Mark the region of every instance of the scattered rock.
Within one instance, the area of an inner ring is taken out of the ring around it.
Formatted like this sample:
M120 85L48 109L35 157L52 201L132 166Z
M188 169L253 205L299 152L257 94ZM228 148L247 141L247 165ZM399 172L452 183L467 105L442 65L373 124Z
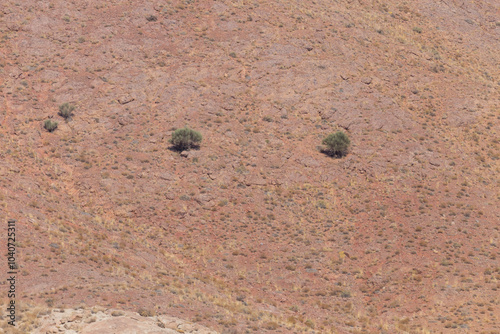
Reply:
M70 322L80 321L82 319L82 315L78 314L75 314L69 318L68 319L67 321Z
M372 83L372 78L368 77L363 77L361 80L361 82L368 85Z
M196 202L200 204L204 204L213 200L215 198L211 195L207 194L201 194L192 198L196 201Z
M135 98L130 96L123 96L117 99L117 101L122 105L135 101Z
M188 150L190 151L183 151L179 154L183 157L191 159L192 158L196 158L200 156L200 152L192 150Z
M172 181L174 181L178 179L177 176L170 172L163 172L159 174L158 173L158 177L163 180Z
M129 124L128 120L127 120L124 118L120 118L119 117L118 122L121 126L125 126L125 125Z
M320 165L320 163L318 161L311 157L307 157L300 160L301 165L302 164L306 167L319 167Z

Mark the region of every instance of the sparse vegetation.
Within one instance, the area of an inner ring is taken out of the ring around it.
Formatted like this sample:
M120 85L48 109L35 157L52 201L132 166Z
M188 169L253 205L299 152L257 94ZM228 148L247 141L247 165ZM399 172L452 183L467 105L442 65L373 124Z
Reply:
M56 122L54 122L49 119L44 121L44 127L48 132L52 132L56 130L58 126L58 123Z
M7 4L9 26L0 37L0 48L6 49L0 68L7 75L0 88L6 102L0 110L2 151L0 209L20 220L21 236L15 243L20 278L16 306L19 325L8 325L7 293L0 300L0 330L33 333L31 321L47 321L17 303L30 302L30 307L54 311L43 331L81 331L92 321L100 322L113 314L164 328L175 327L187 333L191 328L166 319L171 315L212 327L219 333L353 333L403 332L424 334L457 331L486 334L498 330L498 303L494 297L500 289L498 205L500 194L496 173L500 162L499 105L495 98L499 82L491 33L495 28L492 4L441 2L432 7L445 15L431 15L415 2L293 2L242 2L209 6L202 1L178 1L145 8L137 3L99 3L83 6L48 5L44 13L55 33L48 34L33 17L35 8L17 3ZM23 45L36 45L36 52L19 52ZM161 35L173 43L150 42ZM463 14L468 9L475 12L466 23ZM123 15L108 19L118 9ZM44 129L45 120L55 123Z
M69 103L65 103L61 105L60 104L58 115L59 115L65 119L67 119L71 117L75 108L75 106Z
M172 137L170 141L174 148L180 151L187 150L193 148L198 147L202 140L202 136L199 132L189 128L185 127L186 128L181 128L176 130L172 133Z
M337 131L336 133L331 134L325 138L322 143L327 146L323 151L329 155L334 156L341 157L346 155L348 151L350 144L350 140L345 133L341 131Z

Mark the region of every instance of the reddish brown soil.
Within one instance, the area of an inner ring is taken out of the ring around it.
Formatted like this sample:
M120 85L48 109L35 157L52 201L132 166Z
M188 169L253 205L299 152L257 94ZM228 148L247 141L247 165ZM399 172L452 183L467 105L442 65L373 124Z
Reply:
M4 1L0 10L0 212L2 220L17 219L19 272L17 301L50 307L101 306L176 316L225 333L499 333L499 234L500 4L496 1L427 0L417 1L226 1ZM168 147L172 130L187 125L203 133L202 147L183 156ZM328 157L318 149L324 136L340 129L347 132L353 143L349 154L340 160ZM68 102L76 106L73 117L66 121L57 115L59 105ZM58 121L58 128L50 133L42 129L45 119Z

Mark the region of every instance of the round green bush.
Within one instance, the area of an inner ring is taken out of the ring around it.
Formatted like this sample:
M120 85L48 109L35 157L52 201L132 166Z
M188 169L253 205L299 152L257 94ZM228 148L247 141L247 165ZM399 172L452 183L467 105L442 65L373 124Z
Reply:
M67 119L73 115L73 112L75 108L75 106L68 103L65 103L59 106L59 112L58 114L65 119Z
M58 127L58 123L56 122L54 122L49 119L44 121L44 127L48 132L52 132Z
M172 137L170 141L174 148L180 151L186 150L191 148L198 147L202 140L202 134L190 128L186 127L184 128L177 129L172 133Z
M325 153L329 154L331 156L336 156L341 157L346 155L348 151L350 145L350 141L348 137L343 131L338 131L329 135L323 140L323 144L326 145Z

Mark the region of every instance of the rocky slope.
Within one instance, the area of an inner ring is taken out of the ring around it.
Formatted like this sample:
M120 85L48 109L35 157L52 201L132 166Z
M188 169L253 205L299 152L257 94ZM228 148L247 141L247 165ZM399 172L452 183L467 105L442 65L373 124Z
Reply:
M229 333L262 332L298 333L429 332L498 332L499 228L499 65L500 9L497 1L305 1L82 1L5 1L0 11L0 217L17 219L19 263L18 301L49 309L99 305L127 311L173 316ZM200 149L179 154L167 143L173 129L188 125L204 135ZM336 130L344 130L353 141L349 155L342 159L332 159L319 151L322 139ZM74 115L66 121L56 114L63 102L75 105ZM42 128L46 119L59 122L54 133ZM31 316L20 320L34 328Z

